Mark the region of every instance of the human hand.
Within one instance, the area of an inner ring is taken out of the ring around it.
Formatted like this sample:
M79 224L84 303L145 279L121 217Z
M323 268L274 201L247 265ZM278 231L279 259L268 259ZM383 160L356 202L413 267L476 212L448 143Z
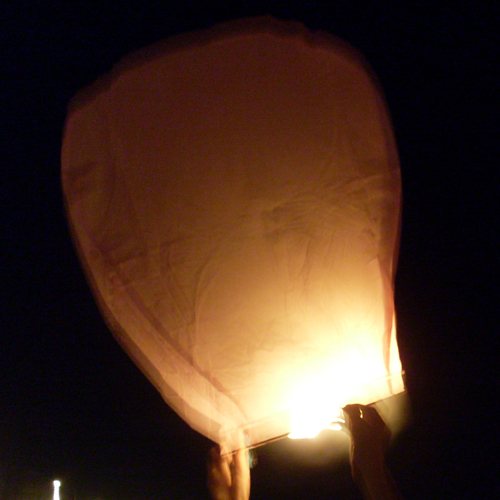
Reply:
M208 465L208 487L213 500L248 500L250 496L250 472L248 458L248 450L244 449L239 450L231 455L222 456L220 447L216 446L210 450Z
M374 407L355 404L351 404L342 409L347 417L347 422L351 436L351 446L350 455L351 469L354 480L358 483L364 477L382 474L385 468L385 454L389 444L391 434L389 429Z

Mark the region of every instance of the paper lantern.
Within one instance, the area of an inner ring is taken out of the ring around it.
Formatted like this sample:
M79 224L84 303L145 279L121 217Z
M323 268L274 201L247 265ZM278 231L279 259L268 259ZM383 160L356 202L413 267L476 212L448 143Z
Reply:
M75 100L68 115L62 152L63 184L69 219L92 289L116 337L174 410L195 429L232 451L246 443L253 446L286 434L314 434L331 421L345 403L368 404L404 390L395 335L393 281L400 212L400 174L392 131L381 92L360 56L346 44L323 33L310 32L299 24L259 18L232 23L172 40L127 58L107 77Z

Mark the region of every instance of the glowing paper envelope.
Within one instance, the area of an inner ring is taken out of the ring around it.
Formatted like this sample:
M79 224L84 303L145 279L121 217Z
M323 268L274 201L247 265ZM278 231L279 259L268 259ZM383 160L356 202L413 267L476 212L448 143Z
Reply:
M392 283L397 246L400 204L400 176L393 136L381 94L356 52L324 34L311 33L299 25L266 19L253 19L172 41L124 62L108 77L74 103L67 122L62 155L64 193L75 238L95 295L117 338L168 402L194 429L233 450L245 439L255 445L309 425L316 432L333 419L342 405L355 402L367 404L404 390L395 336Z

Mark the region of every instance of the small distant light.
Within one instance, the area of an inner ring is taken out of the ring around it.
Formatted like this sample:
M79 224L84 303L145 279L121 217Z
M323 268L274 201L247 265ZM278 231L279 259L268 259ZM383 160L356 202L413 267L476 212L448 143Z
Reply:
M53 500L60 500L59 489L61 485L61 483L59 480L55 480L53 481L54 491Z

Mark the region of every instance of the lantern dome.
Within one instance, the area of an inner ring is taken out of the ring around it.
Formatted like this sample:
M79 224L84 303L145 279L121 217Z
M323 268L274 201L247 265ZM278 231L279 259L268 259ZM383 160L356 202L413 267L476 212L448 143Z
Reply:
M254 446L283 435L312 435L333 420L342 406L351 403L369 404L404 390L396 339L393 290L401 201L398 158L388 113L379 87L361 56L347 44L324 33L312 32L296 23L258 17L171 39L125 59L106 77L74 99L67 118L62 151L62 178L68 216L79 254L98 303L116 338L172 407L192 427L230 451L248 444Z

